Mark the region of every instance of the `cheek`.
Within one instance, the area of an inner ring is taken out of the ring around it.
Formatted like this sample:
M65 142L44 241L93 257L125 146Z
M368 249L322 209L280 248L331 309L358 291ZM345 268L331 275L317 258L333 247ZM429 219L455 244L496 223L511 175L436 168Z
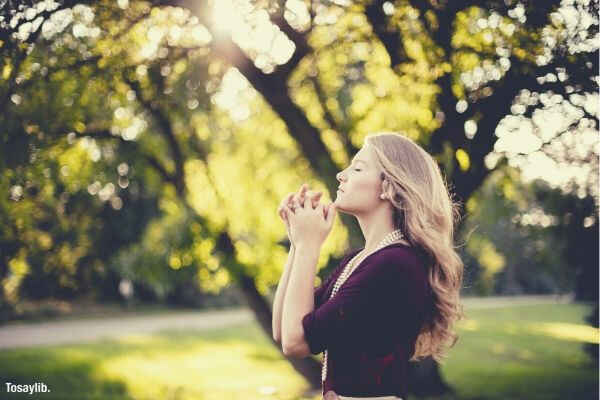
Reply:
M352 190L352 194L359 198L363 201L369 201L378 196L377 187L378 184L376 180L369 176L356 177L353 183L351 188Z
M361 212L375 208L379 202L378 198L379 194L378 187L379 183L375 177L365 175L361 176L356 175L351 177L350 178L345 186L346 192L337 194L336 203L340 206L340 210L348 213Z

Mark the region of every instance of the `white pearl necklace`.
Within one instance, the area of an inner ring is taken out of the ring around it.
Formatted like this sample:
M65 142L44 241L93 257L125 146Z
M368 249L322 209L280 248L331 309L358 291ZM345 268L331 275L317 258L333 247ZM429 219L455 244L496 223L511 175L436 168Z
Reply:
M359 253L357 253L347 264L335 283L330 296L330 299L334 297L343 283L344 283L359 264L356 262L359 258ZM397 229L386 236L379 244L371 254L375 253L380 249L402 239L403 237L401 230ZM324 383L327 375L327 349L324 353L321 378ZM361 261L367 257L365 255Z

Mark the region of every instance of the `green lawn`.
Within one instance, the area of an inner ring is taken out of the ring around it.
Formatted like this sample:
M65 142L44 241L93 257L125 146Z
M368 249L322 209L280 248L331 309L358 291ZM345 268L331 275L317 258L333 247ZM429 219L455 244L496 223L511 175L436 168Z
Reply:
M192 399L196 400L229 399L302 399L307 386L303 380L280 355L257 325L253 323L208 332L174 331L145 336L130 336L119 341L109 340L91 344L42 347L20 350L0 351L0 399L161 399ZM598 330L584 326L582 321L589 308L580 304L558 304L552 305L513 306L490 309L467 309L468 319L459 326L460 339L441 368L443 376L456 389L457 399L482 400L518 399L537 400L598 399L598 369L582 350L583 341L598 341ZM20 384L46 383L52 392L30 396L23 393L7 395L5 381Z

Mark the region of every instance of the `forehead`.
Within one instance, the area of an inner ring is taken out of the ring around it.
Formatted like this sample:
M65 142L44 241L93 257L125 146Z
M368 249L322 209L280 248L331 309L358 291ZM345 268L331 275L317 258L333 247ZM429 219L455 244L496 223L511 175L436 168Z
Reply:
M365 146L358 151L352 159L351 161L354 162L362 162L366 164L369 164L371 160L371 153L369 148L368 150L368 146Z

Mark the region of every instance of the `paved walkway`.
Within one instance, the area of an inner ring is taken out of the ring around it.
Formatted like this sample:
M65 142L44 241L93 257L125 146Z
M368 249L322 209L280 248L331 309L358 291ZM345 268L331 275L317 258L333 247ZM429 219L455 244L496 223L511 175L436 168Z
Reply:
M73 320L61 320L48 322L28 323L11 323L0 327L0 349L26 347L40 345L50 345L72 343L89 342L104 338L116 338L129 334L142 334L156 332L162 330L181 330L185 329L208 330L251 321L255 318L249 309L234 309L236 310L169 312L152 315L140 315L94 318L85 318ZM572 301L572 296L552 296L506 296L478 298L463 298L462 302L466 309L496 308L506 306L558 303L568 303Z
M33 323L12 323L0 327L0 349L84 342L89 342L105 338L116 338L130 334L142 334L156 332L162 330L180 330L187 329L206 330L224 327L239 323L249 322L254 318L252 312L247 309L236 309L238 310L200 311L162 313L158 315L131 316L123 317L84 318L77 320L68 320Z
M473 297L465 297L460 300L464 305L465 309L474 309L495 308L509 306L544 304L563 304L573 302L574 295L570 294L565 295L532 295L510 296Z

